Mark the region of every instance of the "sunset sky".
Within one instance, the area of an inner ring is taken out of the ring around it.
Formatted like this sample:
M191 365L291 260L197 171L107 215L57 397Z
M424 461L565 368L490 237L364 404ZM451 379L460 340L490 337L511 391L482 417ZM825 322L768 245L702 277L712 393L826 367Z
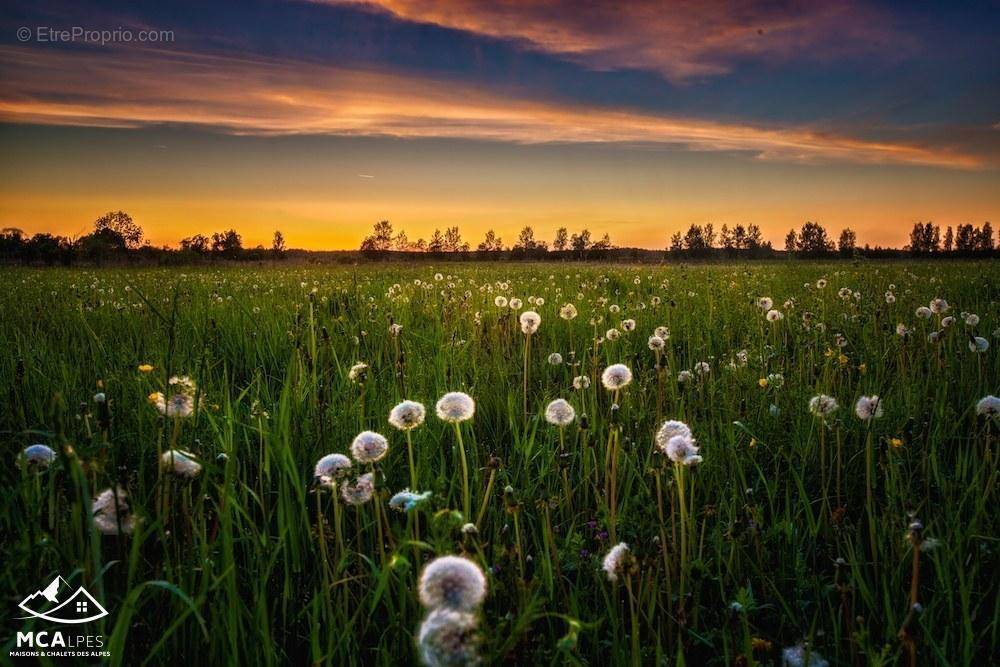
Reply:
M815 219L836 234L844 225L854 228L862 244L902 245L917 219L948 225L997 221L1000 199L1000 4L982 3L722 2L630 2L409 0L281 2L218 0L209 3L136 1L4 2L0 14L0 226L78 236L105 210L126 209L145 229L151 243L175 245L184 236L236 227L247 245L266 244L279 228L292 248L355 248L376 220L387 218L414 238L457 224L474 246L491 226L510 244L525 224L548 240L559 226L609 234L617 245L663 248L672 233L693 223L757 223L779 248L787 228ZM51 30L119 31L107 44L80 36L56 43ZM143 30L168 31L157 42L139 41Z

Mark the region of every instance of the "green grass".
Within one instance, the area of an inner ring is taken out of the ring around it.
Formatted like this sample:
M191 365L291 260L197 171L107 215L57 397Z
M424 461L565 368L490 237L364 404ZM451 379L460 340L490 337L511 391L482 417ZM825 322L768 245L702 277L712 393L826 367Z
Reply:
M15 619L17 602L59 573L87 586L112 613L91 630L107 635L114 663L162 663L181 656L202 664L412 664L418 661L414 637L423 616L415 585L421 566L436 555L465 552L488 572L489 591L479 619L485 661L527 664L734 664L777 664L781 649L804 641L833 664L907 664L911 645L920 664L973 665L996 658L999 632L996 427L975 414L977 400L1000 389L1000 265L993 263L780 263L679 267L580 266L576 264L233 268L170 270L1 270L0 278L3 474L0 478L4 657L18 630L48 625ZM340 508L342 546L335 537L334 500L313 485L312 467L324 453L343 452L364 428L389 437L390 453L377 467L377 502ZM405 397L425 403L429 418L412 433L419 490L434 492L430 502L407 516L388 509L387 498L410 484L406 438L385 422L390 408ZM705 462L683 471L688 522L681 524L676 468L652 444L659 422L670 417L690 424ZM90 498L118 480L142 520L130 537L103 536L90 526ZM461 426L470 475L472 517L462 517L462 476L454 429L432 414L435 400L452 389L469 393L478 403L474 419ZM189 375L198 385L200 407L189 420L165 419L147 400L174 374ZM524 339L513 311L493 305L496 294L519 297L543 319L530 347L527 421L522 412ZM908 615L914 551L906 532L913 515L938 545L920 554L917 596L923 610L908 622L912 645L896 637ZM174 480L158 471L158 454L173 445L196 454L205 469L192 481ZM615 415L598 374L619 361L635 373ZM941 318L918 319L913 311L936 297L947 298L956 321L936 344L927 340ZM614 542L626 541L636 561L617 583L607 581L600 562ZM58 460L40 475L14 464L21 449L37 441L58 450ZM559 396L571 401L579 418L562 433L541 418L545 405ZM883 398L884 417L865 424L853 414L855 400L871 393ZM819 392L835 396L841 407L824 424L808 412L808 399ZM657 325L671 329L660 375L646 341ZM962 310L980 315L974 332L992 342L988 352L972 353ZM636 330L596 346L593 339L630 317ZM768 295L786 318L770 324L755 301ZM710 374L681 385L676 375L708 361ZM371 365L364 384L350 382L347 371L358 360ZM615 450L615 510L608 495L611 450ZM557 313L569 301L580 315L567 323ZM572 389L576 374L592 378L589 390ZM460 528L482 514L477 537ZM900 321L914 330L905 340L895 333ZM106 412L92 398L100 390L107 396ZM388 332L392 322L404 327L397 341ZM549 365L550 352L562 353L563 365ZM840 299L841 286L861 294Z

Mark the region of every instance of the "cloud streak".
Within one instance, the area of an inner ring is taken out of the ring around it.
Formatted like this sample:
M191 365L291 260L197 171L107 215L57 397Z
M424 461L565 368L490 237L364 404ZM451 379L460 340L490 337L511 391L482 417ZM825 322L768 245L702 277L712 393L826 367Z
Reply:
M981 158L950 149L903 142L853 138L814 129L725 123L687 117L669 117L631 110L501 96L470 84L389 73L298 62L153 50L65 51L0 46L0 63L8 74L0 84L0 119L8 122L63 125L138 127L159 124L180 124L208 127L234 134L313 134L462 139L530 144L547 143L617 143L673 146L690 150L747 152L761 159L812 162L892 163L967 168L980 166Z
M617 3L564 0L494 0L480 3L463 0L324 0L327 4L355 6L388 13L401 20L435 25L519 43L532 50L555 54L597 69L633 68L656 71L676 83L730 73L733 62L746 59L773 62L796 60L816 61L879 54L884 58L903 56L915 46L913 39L893 29L890 15L858 3L822 3L812 2L766 3L724 0L639 0Z

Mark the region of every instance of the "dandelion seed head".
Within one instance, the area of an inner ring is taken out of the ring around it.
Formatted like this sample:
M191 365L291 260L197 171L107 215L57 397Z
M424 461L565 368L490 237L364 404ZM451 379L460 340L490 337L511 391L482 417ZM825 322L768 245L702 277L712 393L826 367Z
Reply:
M172 474L182 478L186 478L190 479L196 477L202 471L202 465L195 460L193 454L182 450L172 449L166 451L161 455L160 464L161 470Z
M547 361L550 365L554 365L555 366L563 364L563 358L561 354L557 352L553 352L548 356Z
M669 438L666 444L665 451L670 460L676 463L688 466L695 465L701 463L703 459L699 454L699 447L696 446L695 441L690 435L679 434Z
M351 460L346 455L338 453L332 453L324 456L317 461L314 468L314 478L318 479L321 483L327 484L346 475L352 466Z
M561 318L568 321L573 319L577 317L578 312L575 306L571 303L567 303L560 308L559 314Z
M688 425L683 422L676 420L667 420L661 425L656 434L655 439L655 444L663 453L667 453L667 447L670 440L676 436L692 437L692 433Z
M761 310L768 311L772 309L773 305L773 300L769 297L759 297L757 300L757 305Z
M785 648L782 652L782 663L783 667L828 667L829 662L815 651L805 649L801 644L796 646Z
M636 324L635 320L631 319L626 319L621 322L621 327L623 331L627 332L631 332L636 328Z
M521 299L515 297L510 299L509 304L510 309L515 310L519 310L523 304Z
M472 611L480 606L486 594L487 588L486 578L479 566L469 559L460 556L446 555L435 559L426 566L421 574L419 582L419 598L422 605L429 609L445 608L462 611Z
M607 367L603 372L601 377L603 386L609 390L619 390L630 384L633 378L631 370L623 364L618 363Z
M363 431L356 436L350 447L351 454L355 461L362 464L374 463L383 459L386 455L388 451L388 443L385 437L373 431Z
M371 501L374 493L374 473L365 473L357 478L354 482L348 482L341 485L341 495L344 501L351 505L357 506Z
M501 308L506 308L508 305L508 301L506 297L499 295L494 298L494 303L496 307Z
M369 367L367 363L362 362L358 362L351 367L348 374L350 381L355 382L363 382L366 378Z
M859 419L866 421L883 417L882 400L876 395L871 396L861 396L856 403L855 408L855 412Z
M92 517L95 528L103 535L131 534L136 526L137 520L132 512L127 493L120 487L114 490L109 488L99 492L92 501Z
M477 628L477 620L474 614L446 608L433 609L422 622L417 635L417 645L422 663L427 667L474 667L482 662L478 653L479 639Z
M808 404L810 412L817 417L824 418L830 415L837 410L839 406L835 398L824 394L820 394L811 398Z
M770 322L775 322L779 321L785 317L780 311L773 309L769 309L766 314L766 319Z
M575 417L575 408L565 400L561 398L554 400L547 405L545 412L545 418L548 423L562 427L572 423Z
M426 410L424 405L418 402L410 400L404 400L395 406L391 411L388 420L391 425L399 430L406 431L416 428L424 423L426 415Z
M708 362L702 361L695 364L694 369L695 373L700 376L706 375L710 373L711 368Z
M540 315L534 311L524 311L519 317L522 333L529 335L536 333L540 325L541 319Z
M977 336L969 341L969 349L973 352L982 353L988 350L990 345L988 340L983 337Z
M574 389L579 390L584 390L590 387L590 378L584 375L574 377L573 384Z
M56 457L55 451L50 447L44 444L34 444L25 448L22 452L19 458L22 465L30 469L41 470L48 468L51 463L55 461Z
M604 558L601 566L610 582L617 582L620 575L625 573L629 554L629 548L626 543L622 542L611 548Z
M947 301L941 298L935 298L930 302L929 306L932 313L939 314L946 312L951 308Z
M690 382L694 377L693 373L689 370L682 370L678 373L677 382L683 384Z
M1000 416L1000 398L992 395L987 395L978 401L976 405L976 411L978 415L992 417L996 418L996 417Z
M657 335L649 336L647 343L648 348L653 351L661 351L665 348L665 343L664 339Z
M452 423L457 423L469 420L473 417L475 410L475 403L471 396L462 392L449 392L442 397L436 404L436 414L441 420Z
M925 319L929 319L932 315L931 309L925 306L921 306L916 309L915 314L918 318Z
M432 492L428 491L420 493L412 491L407 488L393 495L389 501L389 507L400 512L408 512L424 503L432 497Z

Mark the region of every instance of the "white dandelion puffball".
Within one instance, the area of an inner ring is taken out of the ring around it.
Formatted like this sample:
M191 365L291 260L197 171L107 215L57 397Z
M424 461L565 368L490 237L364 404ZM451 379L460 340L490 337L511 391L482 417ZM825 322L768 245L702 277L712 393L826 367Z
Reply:
M470 396L462 392L449 392L442 397L436 404L436 413L438 417L444 421L452 423L457 423L469 420L473 417L475 410L475 402Z
M614 364L608 367L603 371L601 379L604 387L609 390L618 390L623 388L630 384L633 378L631 370L623 364Z
M343 477L352 466L351 460L346 455L338 453L331 453L320 458L317 462L314 468L314 477L325 483Z
M647 344L649 349L653 351L662 351L665 346L665 341L660 336L654 335L649 337Z
M174 394L168 399L160 392L155 392L149 396L150 402L156 407L160 414L177 418L185 418L189 417L193 414L195 405L193 397L185 393Z
M523 305L521 299L515 297L510 299L509 304L510 309L515 310L519 310Z
M472 561L460 556L446 555L433 560L424 568L419 580L419 598L422 605L429 609L445 608L462 611L473 611L481 605L487 591L487 581L480 567Z
M948 311L950 307L947 301L941 298L936 298L931 301L929 305L932 312L936 314L940 314Z
M359 382L364 381L369 368L368 364L362 362L358 362L351 367L348 374L349 379L353 382Z
M687 466L695 465L701 463L703 459L699 454L699 447L696 446L695 441L691 436L680 434L672 437L667 441L665 450L667 455L673 462Z
M768 311L772 309L773 305L773 300L769 297L759 297L757 301L757 305L761 310Z
M929 319L932 315L931 309L925 306L921 306L916 309L915 314L918 318L925 319Z
M45 444L34 444L25 448L20 455L20 459L23 464L29 468L40 470L47 468L56 458L56 454L54 450Z
M827 284L827 280L821 278L816 281L816 288L819 289L823 289L825 288Z
M478 654L479 636L477 630L477 619L474 614L445 608L431 610L420 626L417 637L417 644L421 662L427 667L468 667L480 664L481 660Z
M172 449L166 451L161 455L160 464L161 470L171 473L179 477L186 478L194 478L201 472L202 468L201 464L194 460L194 454L180 450Z
M621 322L621 327L623 331L627 332L631 332L636 328L636 324L635 320L631 319L627 319Z
M711 369L709 363L704 361L702 361L695 364L694 369L695 373L700 376L709 374Z
M668 328L664 326L658 326L654 331L654 335L666 341L670 338L670 332Z
M965 316L965 323L967 326L974 327L978 325L980 321L978 314L970 313Z
M92 517L95 528L104 535L132 534L136 524L136 518L132 512L126 492L120 488L113 490L109 488L100 492L92 501Z
M519 318L521 329L524 334L529 335L536 333L539 327L541 320L540 315L534 311L524 311Z
M603 560L602 567L609 581L616 582L618 578L624 571L629 553L629 548L627 544L623 542L612 547Z
M547 360L549 364L555 366L563 364L563 358L561 354L557 352L553 352L548 356Z
M388 451L388 443L385 437L373 431L363 431L355 437L350 447L351 454L355 461L362 464L378 462L384 458Z
M499 308L506 308L508 305L508 301L506 297L498 295L494 300L494 304Z
M671 438L677 436L692 437L692 433L688 425L683 422L675 420L666 420L658 430L655 439L656 446L665 453L667 453L667 446Z
M574 377L573 381L573 385L574 389L579 390L584 390L590 387L590 377L583 375Z
M677 382L683 384L689 382L694 378L693 373L689 370L683 370L678 373Z
M606 339L610 341L614 341L618 340L620 336L620 332L615 328L607 330L605 335Z
M820 654L813 650L806 650L802 645L789 647L782 650L782 667L829 667L829 662L823 658Z
M432 492L428 491L420 493L411 490L407 488L393 495L388 502L390 508L402 512L408 512L424 503L432 497Z
M940 323L942 328L947 328L951 326L954 322L954 316L947 316L942 318Z
M393 408L390 413L388 420L391 425L399 430L406 431L413 429L424 423L426 412L424 405L418 402L409 400L404 400Z
M374 492L374 477L373 473L365 473L357 478L353 483L349 482L342 485L341 490L341 494L344 501L349 504L357 506L368 502L372 499Z
M987 395L978 401L976 405L976 411L978 415L992 417L1000 416L1000 398L992 395Z
M855 413L861 420L866 421L883 417L882 400L876 395L871 396L861 396L858 400L855 406Z
M809 410L815 417L825 418L837 410L839 406L835 398L824 394L814 396L810 399L808 404Z
M988 350L989 346L989 341L983 337L978 336L969 341L969 347L970 351L982 353Z
M575 417L575 409L565 400L561 398L554 400L547 405L545 412L545 420L551 424L562 427L572 423Z
M559 314L561 318L568 321L574 319L579 314L576 308L572 303L567 303L560 308Z
M392 323L389 328L389 333L394 337L398 337L402 333L403 329L402 325L396 323Z
M769 309L766 314L766 319L770 322L776 322L781 320L784 316L780 311L773 309Z

